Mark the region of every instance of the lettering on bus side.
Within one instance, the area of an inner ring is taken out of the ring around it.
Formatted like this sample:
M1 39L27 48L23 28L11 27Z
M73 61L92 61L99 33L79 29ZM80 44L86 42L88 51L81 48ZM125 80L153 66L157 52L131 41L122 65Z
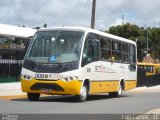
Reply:
M111 68L106 67L103 65L96 65L95 68L95 72L99 72L112 73L116 73L116 71Z
M121 66L118 68L120 68L124 70L125 68L125 66Z
M100 66L96 65L95 67L95 71L102 71L100 72L105 71L105 66L101 65Z
M91 72L91 68L87 68L87 72Z

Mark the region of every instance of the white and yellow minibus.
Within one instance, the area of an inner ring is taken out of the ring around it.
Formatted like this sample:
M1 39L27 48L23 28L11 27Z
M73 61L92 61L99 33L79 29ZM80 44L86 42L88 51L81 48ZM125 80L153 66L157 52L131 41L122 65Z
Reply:
M23 65L21 73L21 84L23 92L27 92L29 100L34 101L38 100L41 94L62 95L75 95L78 101L86 101L88 95L98 93L107 93L113 97L118 97L122 95L122 91L128 90L136 87L137 79L137 56L136 43L133 41L119 37L96 30L79 27L58 27L56 28L46 29L42 29L36 32L29 46L25 56Z

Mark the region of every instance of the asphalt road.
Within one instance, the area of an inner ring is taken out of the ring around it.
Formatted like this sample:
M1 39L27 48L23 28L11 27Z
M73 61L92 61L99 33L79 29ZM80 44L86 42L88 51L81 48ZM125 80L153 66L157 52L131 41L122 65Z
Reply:
M11 100L0 100L0 113L24 114L130 114L145 113L153 109L160 108L160 93L158 92L125 92L123 96L119 98L109 98L108 95L95 95L89 96L88 101L80 103L74 101L74 97L72 96L54 96L44 97L40 98L40 100L36 102L32 102L25 98L15 98Z

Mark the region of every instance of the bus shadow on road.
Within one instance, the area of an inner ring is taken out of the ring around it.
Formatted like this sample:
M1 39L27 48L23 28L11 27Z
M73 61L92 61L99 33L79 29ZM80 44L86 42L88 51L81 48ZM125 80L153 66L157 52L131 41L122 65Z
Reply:
M60 95L54 95L56 96L52 95L54 96L46 96L40 97L39 101L35 101L38 102L62 102L73 103L77 103L75 102L79 103L76 101L76 97L75 96L67 95L62 95L64 96ZM129 95L124 95L120 97L109 97L108 94L100 94L98 95L89 95L87 99L87 101L94 101L101 100L114 99L118 99L126 97L129 97ZM10 99L13 101L24 101L22 102L26 101L31 102L36 102L34 101L30 101L26 98L20 98L16 99L16 98L14 99Z
M120 97L109 97L109 95L107 94L105 95L90 95L87 100L87 101L91 101L102 100L112 99L116 99L124 97L129 97L129 95L123 95Z

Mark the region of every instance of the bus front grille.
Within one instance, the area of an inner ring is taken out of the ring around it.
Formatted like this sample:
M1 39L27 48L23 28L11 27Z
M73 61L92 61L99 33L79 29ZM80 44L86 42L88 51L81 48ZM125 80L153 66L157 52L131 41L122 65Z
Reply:
M35 84L29 89L34 90L39 90L48 89L58 91L64 91L64 89L62 87L55 83L37 83Z

